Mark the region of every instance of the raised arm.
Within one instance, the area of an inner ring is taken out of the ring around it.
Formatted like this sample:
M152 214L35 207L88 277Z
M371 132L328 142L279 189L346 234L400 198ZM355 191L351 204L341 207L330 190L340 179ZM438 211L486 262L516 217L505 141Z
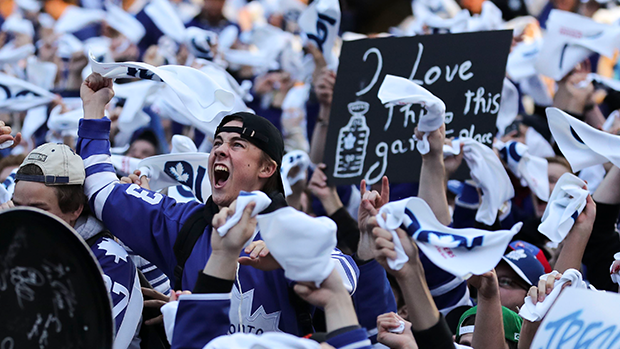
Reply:
M431 132L428 136L428 140L430 144L430 151L426 154L422 156L422 165L420 177L418 197L426 201L439 221L444 225L448 225L452 222L447 201L445 185L446 187L445 169L443 155L443 148L445 136L445 125L442 125L438 130ZM416 137L422 140L422 135L416 130Z
M475 319L475 330L472 341L472 347L479 349L490 349L503 348L506 346L503 323L502 307L500 297L498 280L494 270L481 275L475 275L470 278L468 283L473 286L478 290L478 306L477 315Z

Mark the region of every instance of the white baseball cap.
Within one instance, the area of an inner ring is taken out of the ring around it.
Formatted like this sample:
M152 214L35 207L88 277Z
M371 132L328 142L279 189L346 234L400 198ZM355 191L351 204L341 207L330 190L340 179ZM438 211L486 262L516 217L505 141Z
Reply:
M25 166L30 164L38 166L42 171L44 175L29 175L17 173L16 177L16 181L22 180L24 181L45 183L47 185L83 185L85 178L85 171L83 162L80 156L75 153L69 146L59 143L46 143L31 151L20 166L20 169Z

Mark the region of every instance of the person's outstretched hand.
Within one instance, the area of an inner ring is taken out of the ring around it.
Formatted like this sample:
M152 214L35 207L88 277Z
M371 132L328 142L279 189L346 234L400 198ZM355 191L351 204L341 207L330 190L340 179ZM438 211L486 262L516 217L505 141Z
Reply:
M377 338L378 342L390 348L397 349L417 349L418 347L411 330L411 323L407 321L394 312L390 312L378 316L377 321L377 327L378 331ZM401 333L391 332L393 331L401 326L401 322L404 323L404 328Z
M250 255L246 257L240 257L238 260L239 264L253 267L260 270L267 271L275 270L281 268L280 264L273 257L270 252L264 241L260 240L256 240L246 247L244 252Z
M374 239L371 234L373 227L369 223L370 218L376 216L380 208L389 202L390 189L389 188L389 181L386 175L382 179L381 188L381 192L377 192L376 190L368 191L366 188L366 181L362 180L360 184L360 192L362 199L358 211L358 226L361 234L357 253L359 258L365 260L369 260L373 258L374 252Z

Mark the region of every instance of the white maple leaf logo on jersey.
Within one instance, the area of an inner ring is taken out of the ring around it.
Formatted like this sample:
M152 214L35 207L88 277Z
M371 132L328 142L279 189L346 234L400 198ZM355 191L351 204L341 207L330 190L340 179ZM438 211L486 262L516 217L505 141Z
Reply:
M282 332L278 327L281 315L281 311L276 311L272 313L266 313L262 305L251 314L255 289L251 289L241 295L237 287L233 287L231 301L231 305L229 315L232 327L234 326L236 332L253 333L257 333L260 329L259 333L270 332ZM239 314L242 318L240 322Z
M177 181L184 182L188 180L189 178L189 174L185 172L183 166L181 162L177 163L176 167L170 167L169 169L171 173L175 176Z
M120 259L127 262L128 252L113 240L109 238L104 238L102 242L97 245L100 250L106 251L105 257L110 255L115 257L115 263L118 263Z

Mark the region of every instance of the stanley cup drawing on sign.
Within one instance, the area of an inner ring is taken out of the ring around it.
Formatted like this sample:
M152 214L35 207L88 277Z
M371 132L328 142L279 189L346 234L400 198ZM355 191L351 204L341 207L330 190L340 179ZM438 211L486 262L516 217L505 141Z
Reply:
M358 101L348 104L348 110L352 115L348 123L340 129L337 144L335 164L334 177L344 178L360 176L363 170L370 130L367 125L365 115L368 111L370 106L368 102Z

